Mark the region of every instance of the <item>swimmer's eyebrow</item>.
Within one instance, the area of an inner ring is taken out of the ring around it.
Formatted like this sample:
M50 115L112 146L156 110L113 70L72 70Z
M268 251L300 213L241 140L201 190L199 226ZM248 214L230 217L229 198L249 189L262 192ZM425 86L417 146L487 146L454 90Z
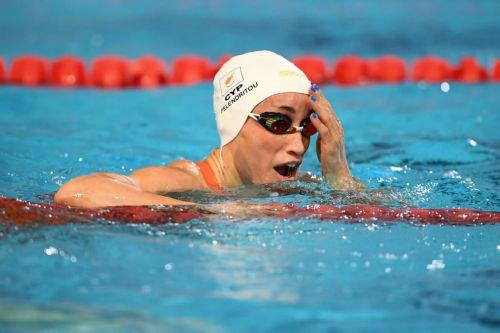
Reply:
M296 112L294 108L286 105L281 105L279 106L273 106L276 108L281 109L288 112L292 114L296 114L294 113Z

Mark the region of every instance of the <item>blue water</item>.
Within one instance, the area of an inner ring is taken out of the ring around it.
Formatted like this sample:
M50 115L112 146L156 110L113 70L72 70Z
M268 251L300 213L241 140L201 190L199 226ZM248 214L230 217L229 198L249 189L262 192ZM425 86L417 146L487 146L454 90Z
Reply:
M500 326L500 239L498 226L416 226L405 223L371 224L307 219L227 218L208 221L196 220L183 225L117 225L104 222L0 229L0 332L390 332L493 332ZM330 57L350 52L368 55L394 52L408 59L432 52L457 60L463 54L475 54L486 63L499 54L497 13L500 5L493 1L421 1L407 4L397 1L373 1L319 2L318 8L295 1L288 6L249 1L237 7L225 1L198 6L194 2L172 3L113 1L74 1L69 5L57 0L52 6L29 2L2 2L0 16L2 55L9 58L28 51L53 57L71 51L88 59L108 51L131 56L152 52L170 58L190 51L216 59L219 54L267 47L289 56L312 51ZM200 160L219 144L211 107L211 84L145 91L60 90L47 88L0 87L0 195L44 202L63 182L78 175L99 171L127 173L147 165L162 164L181 158ZM377 85L358 88L323 87L344 126L346 147L352 172L372 189L388 193L382 204L500 210L499 190L500 170L499 96L497 84L467 85L451 83L449 92L443 92L438 85ZM188 192L184 197L207 201L238 200L346 204L361 201L375 193L351 196L318 185L288 184L280 186L239 188L223 199ZM321 174L313 148L307 154L301 170Z

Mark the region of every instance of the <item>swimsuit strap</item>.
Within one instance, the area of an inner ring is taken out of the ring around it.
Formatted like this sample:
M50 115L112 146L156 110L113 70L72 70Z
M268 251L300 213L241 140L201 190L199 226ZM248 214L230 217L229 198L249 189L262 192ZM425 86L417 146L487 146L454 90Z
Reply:
M203 161L197 162L195 163L198 167L204 179L204 180L210 189L214 191L219 191L223 189L223 188L218 182L214 172L209 163L205 160Z

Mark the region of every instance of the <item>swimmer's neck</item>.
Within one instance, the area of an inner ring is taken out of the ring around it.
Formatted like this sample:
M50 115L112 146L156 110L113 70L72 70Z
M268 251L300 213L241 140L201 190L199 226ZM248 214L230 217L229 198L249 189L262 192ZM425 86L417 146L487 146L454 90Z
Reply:
M234 164L234 159L231 155L231 152L227 149L222 149L222 155L219 147L210 153L206 160L209 164L214 172L216 177L219 184L226 187L229 186L238 186L244 184Z

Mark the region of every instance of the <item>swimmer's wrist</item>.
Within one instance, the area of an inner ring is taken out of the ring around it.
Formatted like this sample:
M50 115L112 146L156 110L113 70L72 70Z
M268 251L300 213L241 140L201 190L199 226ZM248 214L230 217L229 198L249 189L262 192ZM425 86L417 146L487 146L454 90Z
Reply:
M333 189L344 190L362 190L368 187L358 179L353 177L347 164L348 163L341 163L338 165L332 166L329 172L324 173L323 176L325 180Z
M336 162L331 161L331 163L323 165L322 170L323 168L323 176L327 179L337 179L352 178L352 176L346 161L344 160L340 160Z

